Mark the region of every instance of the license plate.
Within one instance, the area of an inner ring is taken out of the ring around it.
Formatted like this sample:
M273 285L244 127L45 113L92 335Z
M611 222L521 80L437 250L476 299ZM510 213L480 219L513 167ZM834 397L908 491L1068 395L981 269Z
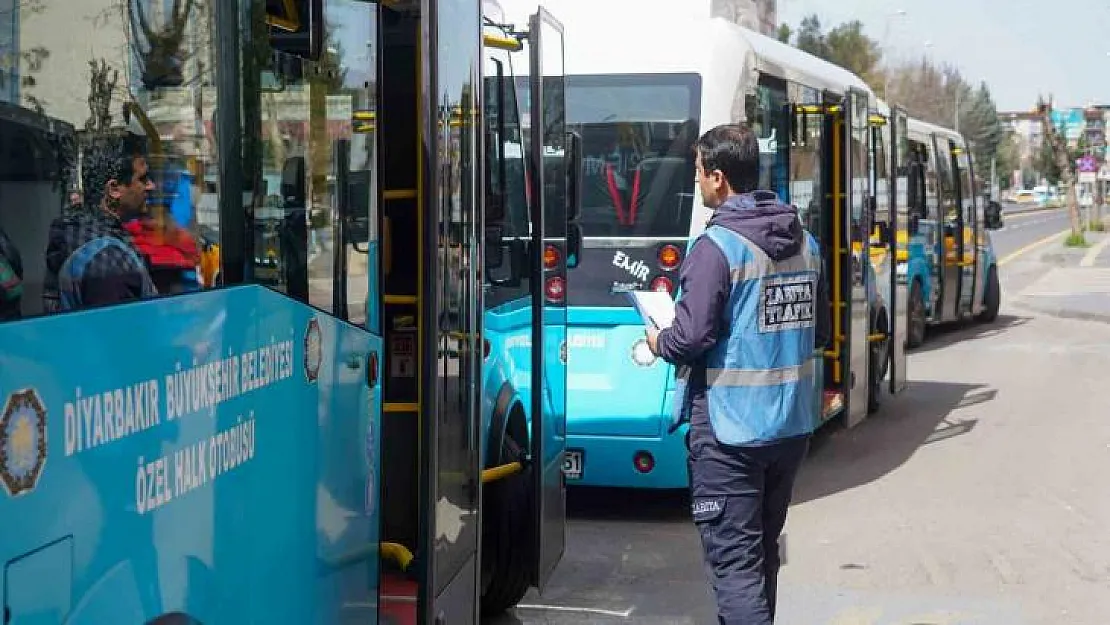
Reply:
M579 480L582 476L584 460L584 452L581 450L575 450L569 449L564 452L563 471L566 479L571 480Z

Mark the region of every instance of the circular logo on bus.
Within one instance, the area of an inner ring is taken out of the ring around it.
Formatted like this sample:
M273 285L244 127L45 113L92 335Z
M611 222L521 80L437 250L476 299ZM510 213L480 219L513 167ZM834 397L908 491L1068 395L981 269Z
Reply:
M322 359L322 339L320 327L317 319L313 318L309 321L304 338L304 368L307 381L311 383L317 381Z
M47 458L46 437L46 409L34 389L25 389L9 395L0 420L0 480L9 495L16 496L32 491L37 485Z

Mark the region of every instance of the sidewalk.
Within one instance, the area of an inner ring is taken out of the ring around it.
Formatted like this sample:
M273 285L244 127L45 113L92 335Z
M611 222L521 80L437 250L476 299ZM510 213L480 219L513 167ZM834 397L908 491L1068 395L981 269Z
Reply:
M1110 323L1110 231L1104 232L1088 232L1084 234L1090 246L1086 248L1070 248L1063 246L1063 238L1042 254L1040 261L1053 267L1049 272L1012 298L1012 303L1016 306L1059 317L1097 321Z

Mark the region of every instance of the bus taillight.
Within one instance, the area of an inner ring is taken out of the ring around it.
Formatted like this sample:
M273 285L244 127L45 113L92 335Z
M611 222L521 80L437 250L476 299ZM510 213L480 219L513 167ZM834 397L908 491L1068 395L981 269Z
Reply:
M557 268L560 260L560 254L558 249L554 246L549 244L545 246L543 258L544 270L552 270Z
M675 269L679 264L681 260L681 252L677 246L670 244L662 246L658 254L659 263L661 268L668 271Z
M650 283L650 289L654 291L665 292L670 293L673 289L673 281L664 276L659 276Z
M546 279L545 286L545 293L548 300L553 303L559 303L563 301L565 294L565 279L557 276Z

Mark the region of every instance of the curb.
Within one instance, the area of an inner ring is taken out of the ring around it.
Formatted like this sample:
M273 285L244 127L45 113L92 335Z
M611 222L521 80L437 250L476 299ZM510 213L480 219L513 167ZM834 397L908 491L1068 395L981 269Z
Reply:
M1027 296L1020 296L1009 301L1011 306L1028 311L1063 319L1078 320L1110 324L1110 311L1103 313L1085 311L1039 304L1029 302Z

